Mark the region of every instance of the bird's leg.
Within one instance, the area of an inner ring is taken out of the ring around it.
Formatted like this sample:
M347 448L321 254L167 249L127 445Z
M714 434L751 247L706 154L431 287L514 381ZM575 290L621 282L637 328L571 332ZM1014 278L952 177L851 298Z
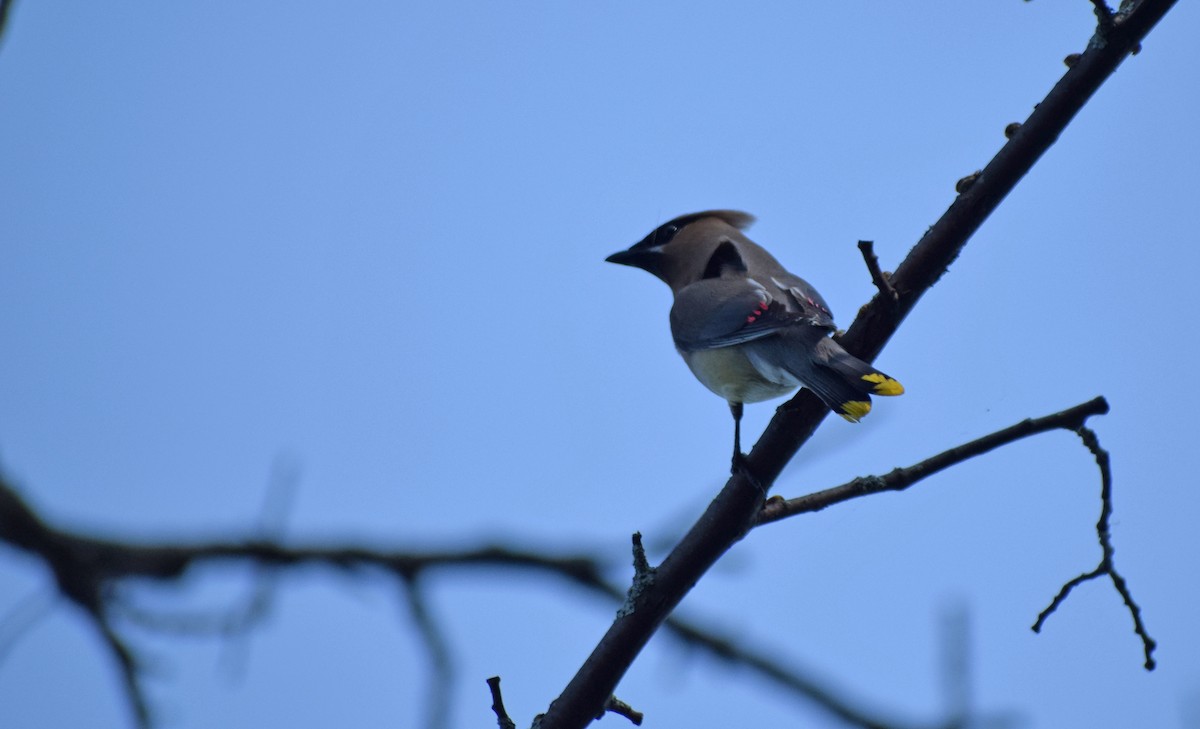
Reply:
M731 474L736 475L740 474L754 485L765 497L766 492L761 483L751 471L745 455L741 452L740 441L740 423L743 412L743 402L729 402L730 408L735 422L734 443L734 448L731 466Z
M734 437L733 456L731 466L731 472L736 473L743 469L744 463L744 456L741 450L740 441L740 423L743 413L743 403L730 401L729 405L735 424Z

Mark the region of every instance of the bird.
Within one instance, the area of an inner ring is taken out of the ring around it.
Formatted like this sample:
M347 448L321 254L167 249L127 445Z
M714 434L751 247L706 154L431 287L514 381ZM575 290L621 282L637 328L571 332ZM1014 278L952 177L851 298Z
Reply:
M668 318L675 347L695 377L712 392L727 400L734 420L733 471L745 466L739 438L744 403L755 403L786 395L800 386L808 387L828 408L850 422L857 422L871 410L871 395L898 396L905 391L900 382L847 352L830 335L837 329L826 301L808 282L787 270L767 251L742 234L756 219L747 213L734 210L711 210L683 215L661 224L635 245L607 257L605 261L643 269L669 285L674 298Z

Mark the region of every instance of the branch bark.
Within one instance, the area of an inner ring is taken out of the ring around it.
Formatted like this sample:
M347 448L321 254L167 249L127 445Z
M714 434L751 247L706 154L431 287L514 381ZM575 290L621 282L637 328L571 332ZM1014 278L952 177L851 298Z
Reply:
M996 155L909 253L889 281L899 296L891 302L878 293L863 309L840 342L848 351L868 361L873 360L923 294L942 276L971 236L1059 136L1081 108L1172 6L1176 0L1144 0L1134 3L1098 29L1082 55ZM539 723L539 729L582 729L596 717L630 665L664 620L721 555L744 536L756 517L764 495L796 452L809 439L828 412L810 392L804 390L780 408L745 461L757 484L743 474L735 474L684 538L657 569L654 583L639 593L633 610L617 618Z

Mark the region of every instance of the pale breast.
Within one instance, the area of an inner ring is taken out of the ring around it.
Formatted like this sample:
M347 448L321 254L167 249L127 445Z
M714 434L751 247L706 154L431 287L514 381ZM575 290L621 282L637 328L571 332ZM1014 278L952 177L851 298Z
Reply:
M768 380L747 358L740 347L723 347L685 353L681 353L685 361L698 380L714 393L731 402L753 403L782 396L795 389L799 385L789 377L776 381Z

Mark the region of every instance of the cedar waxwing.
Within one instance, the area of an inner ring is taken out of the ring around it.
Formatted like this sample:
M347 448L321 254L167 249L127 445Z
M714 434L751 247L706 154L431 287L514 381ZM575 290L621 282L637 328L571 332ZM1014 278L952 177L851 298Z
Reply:
M855 423L871 409L870 395L901 395L904 390L899 382L848 353L828 335L835 330L831 313L819 293L804 280L790 273L769 253L740 232L755 220L743 211L715 210L681 216L663 224L629 249L609 256L606 261L642 268L670 285L674 298L669 321L676 348L699 381L729 403L735 422L734 465L740 460L740 425L743 403L757 402L785 395L801 385L810 388L832 411Z

